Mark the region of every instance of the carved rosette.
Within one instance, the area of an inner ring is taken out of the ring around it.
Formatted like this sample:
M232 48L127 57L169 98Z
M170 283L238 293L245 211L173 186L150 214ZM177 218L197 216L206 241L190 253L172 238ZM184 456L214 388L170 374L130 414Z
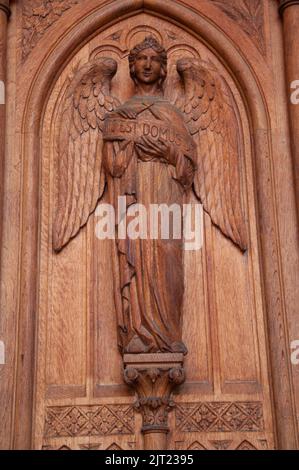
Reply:
M175 387L182 384L185 380L185 373L183 367L183 354L140 354L138 355L124 355L124 381L135 390L137 394L137 400L135 403L135 409L141 413L143 418L143 424L142 431L144 434L149 433L162 433L167 434L169 430L168 425L168 414L175 406L172 396L172 392Z
M100 436L134 434L134 413L131 405L110 405L82 405L64 406L48 407L46 411L44 434L44 439L63 438L75 438L85 436Z

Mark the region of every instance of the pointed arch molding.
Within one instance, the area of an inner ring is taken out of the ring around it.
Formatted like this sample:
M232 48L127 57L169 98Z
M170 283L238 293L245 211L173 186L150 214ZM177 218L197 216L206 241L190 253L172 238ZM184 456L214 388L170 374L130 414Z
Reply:
M273 393L276 413L278 447L283 448L296 448L296 427L293 392L291 386L292 382L290 374L289 357L281 267L277 234L277 219L275 209L275 198L271 155L270 124L264 97L259 84L250 64L228 37L210 21L196 10L176 0L120 0L99 5L72 26L68 25L66 33L56 44L54 49L45 54L23 103L24 107L22 130L23 142L22 146L23 162L22 238L20 294L18 362L16 392L14 443L15 448L31 448L33 394L36 321L36 302L37 294L36 281L38 273L39 191L40 138L44 108L51 88L62 67L71 59L72 55L96 33L116 21L143 11L177 23L205 41L220 56L235 78L246 103L252 128L256 189L258 218L261 228L260 233L261 259L269 340L269 353L272 370Z

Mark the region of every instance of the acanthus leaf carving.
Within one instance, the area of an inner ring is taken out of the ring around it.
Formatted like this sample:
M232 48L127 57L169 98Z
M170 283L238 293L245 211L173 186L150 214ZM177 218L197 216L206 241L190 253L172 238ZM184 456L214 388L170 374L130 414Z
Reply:
M155 359L160 359L160 363L157 362L155 366L152 365L153 355L148 355L148 367L145 361L146 355L140 355L135 358L133 364L130 355L124 355L124 381L135 390L137 394L137 399L134 405L135 410L141 413L143 418L143 433L158 431L168 433L168 413L175 408L175 404L172 398L172 391L174 387L183 383L185 379L185 374L182 366L183 362L183 354L168 355L158 354ZM167 356L166 361L173 356L173 363L168 366L163 361L163 356Z
M175 405L172 399L166 396L161 398L155 397L143 398L138 400L135 404L135 409L141 412L143 416L143 430L154 429L159 429L163 428L167 429L168 416L168 412L172 410Z
M219 8L231 19L239 24L244 31L251 39L261 54L265 57L266 55L265 33L264 28L264 8L263 1L259 0L212 0L210 1Z
M64 12L70 9L74 5L78 4L80 0L33 0L24 2L23 11L23 23L22 30L23 28L22 47L22 58L24 62L32 50L50 27L62 16Z

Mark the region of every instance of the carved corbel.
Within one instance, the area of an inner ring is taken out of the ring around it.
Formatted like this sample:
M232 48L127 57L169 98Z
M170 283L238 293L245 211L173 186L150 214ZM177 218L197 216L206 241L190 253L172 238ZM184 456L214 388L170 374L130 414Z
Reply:
M135 409L142 414L143 422L142 432L144 436L144 448L151 450L167 450L167 435L169 431L168 422L168 414L176 406L171 395L175 387L182 384L185 380L185 373L183 367L183 354L159 354L140 354L136 355L130 354L124 355L124 379L126 383L134 389L137 395L137 399L135 403Z

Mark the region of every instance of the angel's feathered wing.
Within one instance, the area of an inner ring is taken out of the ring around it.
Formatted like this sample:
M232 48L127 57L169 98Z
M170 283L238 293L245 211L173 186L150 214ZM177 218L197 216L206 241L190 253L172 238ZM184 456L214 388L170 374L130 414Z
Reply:
M102 196L105 185L105 180L102 168L102 132L105 114L114 110L119 103L110 94L111 81L117 70L117 62L108 58L101 58L88 63L78 70L67 89L62 107L56 144L57 152L56 197L56 203L53 232L53 246L56 251L61 250L78 232L86 223L91 213L95 210L98 200Z
M210 216L213 223L244 252L247 248L247 233L242 204L240 165L242 153L242 139L235 101L227 84L217 71L214 66L198 59L187 58L177 61L177 70L182 81L171 87L171 100L184 114L186 123L197 145L197 169L194 181L194 190L203 205L204 209Z

